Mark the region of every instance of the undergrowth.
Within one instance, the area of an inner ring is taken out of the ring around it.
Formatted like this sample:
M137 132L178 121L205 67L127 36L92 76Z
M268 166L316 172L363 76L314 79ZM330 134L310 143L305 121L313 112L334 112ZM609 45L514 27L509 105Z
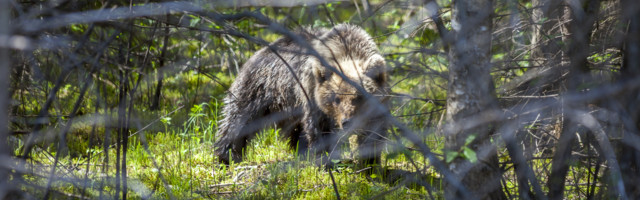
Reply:
M250 142L244 152L244 161L226 166L218 163L214 151L215 136L220 106L214 98L211 102L193 106L189 111L188 118L182 125L175 125L171 117L163 117L160 121L162 125L161 131L141 133L129 138L127 155L128 199L165 199L169 198L188 199L226 199L230 198L249 199L334 199L336 195L328 169L320 168L314 164L312 156L298 157L298 153L290 149L288 143L280 137L278 129L270 128L263 130L255 139ZM410 183L401 178L386 174L390 169L411 172L427 169L425 160L409 151L398 151L392 154L384 153L383 169L373 172L356 168L353 159L354 152L346 144L342 161L336 161L336 167L331 170L341 198L352 199L394 199L401 198L406 199L425 198L428 193L424 187ZM115 198L114 193L116 168L113 161L116 157L116 148L111 147L105 152L100 145L87 150L87 157L74 157L67 155L61 158L56 171L66 177L69 181L55 181L52 187L59 191L108 199ZM40 161L45 167L39 170L43 176L25 175L23 178L46 185L47 179L43 178L53 162L55 156L37 151L32 159ZM441 183L432 177L429 187L439 188ZM410 163L407 156L419 164L418 168ZM35 196L39 196L37 191L32 191ZM93 163L110 163L103 165ZM387 180L383 177L392 177Z

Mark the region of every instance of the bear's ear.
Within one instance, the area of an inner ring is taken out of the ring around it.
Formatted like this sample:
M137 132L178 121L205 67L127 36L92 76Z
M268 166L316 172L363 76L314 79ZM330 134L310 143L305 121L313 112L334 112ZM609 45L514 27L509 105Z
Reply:
M310 64L313 68L314 75L318 81L318 83L322 83L329 79L331 74L329 70L324 66L321 64L320 59L325 59L325 61L329 62L328 58L330 58L332 54L331 50L329 48L326 43L325 44L323 40L327 33L324 34L318 38L314 39L311 43L313 48L317 51L321 58L312 57L309 61L310 61Z
M387 82L387 78L386 65L383 59L381 57L380 59L376 59L372 64L372 65L366 73L366 75L374 81L378 86L382 86Z
M380 87L385 85L384 84L388 81L387 80L386 72L383 71L373 70L366 73L366 75L374 81L376 85Z
M387 77L385 72L379 72L381 73L377 73L377 75L373 77L373 79L378 86L383 86L387 81L386 82Z
M331 73L327 73L330 72L324 66L320 65L316 65L315 67L314 65L314 76L318 82L318 83L322 84L323 83L330 78Z

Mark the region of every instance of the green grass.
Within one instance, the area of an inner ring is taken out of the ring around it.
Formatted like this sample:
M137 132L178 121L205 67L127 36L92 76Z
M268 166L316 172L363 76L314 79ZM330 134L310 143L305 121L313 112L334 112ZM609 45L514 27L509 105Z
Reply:
M186 116L178 117L187 119L181 124L170 115L159 120L156 131L148 131L129 138L127 151L128 197L132 199L165 199L173 197L183 199L332 199L336 197L329 171L314 165L313 157L299 158L297 152L289 149L289 144L282 139L277 129L267 128L248 144L244 152L244 161L227 166L219 164L213 152L221 104L213 97L209 103L198 104L188 109ZM383 153L382 169L370 174L359 171L352 159L355 153L353 145L345 145L343 158L332 171L340 197L344 199L407 199L442 198L442 181L439 175L419 153L411 150L410 141L400 141L401 145L392 142ZM102 144L92 147L78 141L74 146L86 152L62 155L55 174L64 179L53 182L52 188L65 194L83 195L93 198L115 198L116 148L110 148L104 153ZM33 151L31 160L36 164L26 166L32 172L21 177L37 187L23 186L23 190L36 197L42 198L56 153L56 145L46 145ZM578 164L571 164L569 183L566 185L567 197L572 198L584 197L585 185L589 177L579 175L587 168ZM505 163L505 190L516 196L518 189L515 175L504 148L498 143L501 163ZM437 154L442 154L444 140L442 136L430 134L422 136L424 142ZM530 161L537 174L544 174L551 161L543 159ZM420 127L427 122L414 116L398 118L417 129L428 130ZM397 172L422 172L416 178L427 183L430 191L414 182L407 182L414 174L393 175ZM411 101L396 110L398 114L425 108ZM547 182L542 175L540 183Z
M129 139L129 145L127 153L128 197L134 199L163 199L173 197L180 199L226 199L230 198L249 199L331 199L336 196L328 170L319 168L311 161L313 157L299 158L297 152L290 150L287 142L280 137L279 130L271 128L263 130L245 149L244 161L225 166L218 163L214 151L216 123L220 106L214 100L207 104L200 104L190 108L188 120L178 127L168 117L160 120L164 130L160 132L148 132ZM87 166L89 162L85 195L92 197L114 198L116 148L108 149L108 165L103 165L107 158L101 147L97 146L87 150L86 155L92 155L90 160L85 156L62 156L55 173L71 181L54 181L53 187L57 190L70 194L82 194ZM427 193L423 187L414 187L397 183L381 181L384 174L370 174L358 171L352 160L352 150L346 149L342 161L332 170L340 195L344 199L369 199L374 197L384 199L406 199L425 198ZM49 172L55 156L35 151L33 159L39 161L44 167L39 176L27 175L23 177L34 183L45 186L48 180L42 177ZM389 169L400 169L410 171L416 171L405 156L412 154L409 150L398 153L385 155L384 166ZM423 168L427 163L419 156L411 156ZM35 191L30 191L36 196L42 195Z
M297 153L289 150L287 143L279 138L277 130L267 129L250 143L245 151L244 161L240 163L232 163L228 168L216 163L211 145L197 145L201 142L195 136L188 140L178 134L157 133L149 142L157 145L151 146L150 150L162 167L160 171L166 179L172 190L173 195L180 197L205 198L220 198L225 199L231 197L245 199L321 199L334 198L335 195L328 172L319 168L312 162L295 158ZM354 168L345 166L333 172L341 196L350 199L368 199L394 187L393 185L371 181L371 177L363 173L354 174ZM130 177L142 181L147 188L154 188L153 184L157 182L158 170L152 167L151 159L138 142L130 152ZM387 198L418 198L427 194L421 189L413 189L401 187L388 194ZM154 197L163 198L169 197L167 192L161 186ZM158 144L164 141L175 141L168 144ZM399 160L404 158L398 155Z
M177 87L165 94L165 98L176 104L167 104L161 113L142 112L139 118L146 119L164 116L149 128L134 136L129 138L127 151L128 195L129 199L165 199L173 197L180 199L331 199L336 197L329 171L320 168L313 163L313 157L299 158L297 152L289 149L289 144L281 138L279 130L271 128L263 130L244 150L244 161L227 166L219 164L213 152L220 115L222 91L214 91L215 95L204 97L201 93L199 99L209 101L182 108L179 112L165 116L169 112L176 109L185 95L180 93L181 89ZM332 171L340 197L344 199L407 199L442 198L442 181L439 174L420 154L413 150L410 142L402 140L399 145L393 139L384 151L382 169L371 174L360 172L353 159L356 153L354 145L345 145L342 159ZM113 146L103 152L105 128L98 126L93 147L88 144L92 127L90 123L76 123L67 137L68 152L61 151L60 158L55 174L63 179L52 182L52 187L63 194L60 198L64 198L65 194L82 195L92 198L115 198L116 150ZM57 153L56 138L41 142L31 154L30 164L25 167L31 172L20 177L32 185L22 186L23 190L35 197L42 197ZM441 112L429 113L439 108L432 103L399 99L395 101L391 113L418 133L433 133ZM572 164L566 189L568 198L578 199L584 196L589 178L583 174L587 168L578 164ZM500 139L496 138L501 160L505 169L505 190L512 195L517 195L518 189L513 167ZM425 134L420 136L435 154L443 155L444 137L433 134ZM545 174L550 165L550 159L531 160L536 174ZM419 88L415 86L426 84L414 79L409 79L397 86L401 88L419 90L432 90L429 88ZM422 172L417 178L427 183L430 191L415 182L408 181L415 173L397 175L396 172L417 172ZM198 76L178 75L180 81L171 79L177 85L187 82L198 82ZM197 96L198 92L194 90L186 90L186 96ZM432 95L438 99L444 99L442 92L435 91ZM14 147L16 155L20 152L21 143L18 139L18 147ZM415 94L421 91L399 90L406 93ZM115 132L111 132L111 144L115 142ZM540 183L546 182L546 176L540 176ZM132 129L129 135L138 130ZM110 113L114 118L116 113Z

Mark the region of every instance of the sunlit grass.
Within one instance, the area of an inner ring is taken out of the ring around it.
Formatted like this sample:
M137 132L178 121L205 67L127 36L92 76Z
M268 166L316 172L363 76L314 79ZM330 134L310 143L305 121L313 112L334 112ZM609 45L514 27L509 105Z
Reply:
M213 152L214 135L217 125L211 112L218 108L211 108L212 104L202 104L192 107L189 119L181 126L169 126L172 120L166 119L161 122L166 125L165 131L152 133L148 132L129 139L127 155L128 196L133 199L148 198L168 198L172 196L177 198L216 199L238 198L245 199L329 199L336 198L329 172L315 165L312 156L300 158L279 135L279 130L271 128L263 130L255 139L250 142L245 150L244 161L226 166L219 164ZM85 157L75 157L65 156L61 158L57 173L69 178L70 183L55 181L53 187L58 190L76 194L82 193L81 188L86 188L83 194L89 196L110 198L114 197L116 166L116 148L109 148L107 157L99 146L87 150L91 157L90 161ZM367 199L379 196L385 199L405 198L410 199L425 197L426 191L420 187L411 188L401 185L377 181L383 174L370 174L359 172L349 160L339 165L332 171L341 197L349 199ZM390 156L385 152L386 167L397 169L413 169L406 159L406 155L413 155L415 162L424 163L421 157L410 153ZM35 153L33 159L41 161L44 166L51 166L55 156L42 153ZM46 186L47 179L29 176L34 181ZM90 167L87 176L86 187L84 183L87 163ZM345 150L344 159L350 159L350 150ZM79 166L74 169L63 169L63 166ZM41 170L43 175L50 170L46 167ZM108 159L109 165L100 165Z

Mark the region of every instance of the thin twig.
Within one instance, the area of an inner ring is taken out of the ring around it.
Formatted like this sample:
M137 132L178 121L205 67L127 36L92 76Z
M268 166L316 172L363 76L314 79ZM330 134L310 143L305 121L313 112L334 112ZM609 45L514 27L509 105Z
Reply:
M331 169L328 169L329 173L332 183L336 196L336 199L339 200L341 199L339 193L336 182L335 181L333 174Z

